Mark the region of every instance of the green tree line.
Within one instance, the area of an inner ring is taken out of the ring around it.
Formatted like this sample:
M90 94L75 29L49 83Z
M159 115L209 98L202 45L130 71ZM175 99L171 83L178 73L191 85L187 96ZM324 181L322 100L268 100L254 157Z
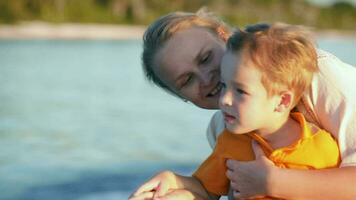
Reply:
M126 24L140 24L144 25L148 24L158 17L170 12L179 10L193 12L204 6L218 15L231 24L241 25L240 26L261 21L268 22L279 21L296 24L302 24L322 28L351 29L356 31L356 7L349 3L345 2L338 2L327 7L321 7L314 5L302 0L170 0L68 0L0 0L0 23L5 24L11 24L23 21L28 21L37 20L56 23L70 22L81 23L103 23Z

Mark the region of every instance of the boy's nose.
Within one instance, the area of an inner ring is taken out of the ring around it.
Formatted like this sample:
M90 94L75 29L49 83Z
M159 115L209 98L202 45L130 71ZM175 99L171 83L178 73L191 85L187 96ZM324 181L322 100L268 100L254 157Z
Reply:
M231 106L232 104L232 96L231 92L224 90L221 93L221 95L219 100L220 106Z

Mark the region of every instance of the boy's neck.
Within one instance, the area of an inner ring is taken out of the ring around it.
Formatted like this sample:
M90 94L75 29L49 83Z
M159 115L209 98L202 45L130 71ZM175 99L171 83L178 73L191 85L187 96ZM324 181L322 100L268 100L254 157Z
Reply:
M288 116L279 126L279 128L274 131L268 133L264 133L260 134L271 146L274 149L285 147L291 145L301 137L301 129L300 124L288 115Z

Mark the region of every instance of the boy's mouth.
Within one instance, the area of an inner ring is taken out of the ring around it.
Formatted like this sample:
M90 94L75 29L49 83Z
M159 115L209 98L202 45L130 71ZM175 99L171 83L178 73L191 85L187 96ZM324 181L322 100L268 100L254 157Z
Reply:
M206 97L213 97L220 93L220 92L222 88L222 84L220 82L218 83L217 84L212 90L210 93L208 93Z
M236 117L225 112L223 112L224 117L224 121L231 124L232 123L236 120Z

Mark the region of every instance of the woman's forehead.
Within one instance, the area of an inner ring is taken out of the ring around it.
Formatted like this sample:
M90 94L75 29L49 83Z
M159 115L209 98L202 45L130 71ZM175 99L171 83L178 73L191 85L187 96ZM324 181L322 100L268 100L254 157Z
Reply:
M197 58L216 41L214 41L214 36L205 29L199 28L192 28L185 30L181 31L172 36L158 52L156 58L156 62L160 69L159 70L179 72L190 68L194 68L197 64Z
M215 37L206 29L200 28L188 28L190 29L183 30L176 33L165 43L163 47L160 52L170 59L179 59L194 58L205 48L212 45L217 42Z

